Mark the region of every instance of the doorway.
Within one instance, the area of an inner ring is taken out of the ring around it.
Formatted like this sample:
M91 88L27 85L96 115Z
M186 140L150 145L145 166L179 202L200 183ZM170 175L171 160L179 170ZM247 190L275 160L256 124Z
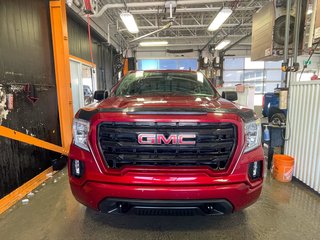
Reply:
M93 95L97 85L96 80L96 69L94 65L90 65L81 61L82 60L76 60L72 58L70 61L70 67L71 83L73 102L73 108L74 114L81 108L89 105L94 102Z

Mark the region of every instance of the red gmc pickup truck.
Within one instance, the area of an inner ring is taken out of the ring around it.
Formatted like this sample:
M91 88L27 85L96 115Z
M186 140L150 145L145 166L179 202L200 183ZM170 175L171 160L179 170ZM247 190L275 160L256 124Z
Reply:
M263 180L263 151L261 145L261 126L253 111L230 102L236 100L234 93L225 92L223 99L201 72L168 70L165 71L141 71L131 72L112 89L110 96L100 91L95 92L95 99L99 101L87 108L80 109L76 115L73 125L73 140L69 156L69 179L73 194L79 202L91 208L107 213L114 212L144 214L193 214L222 215L245 208L257 200L261 192Z

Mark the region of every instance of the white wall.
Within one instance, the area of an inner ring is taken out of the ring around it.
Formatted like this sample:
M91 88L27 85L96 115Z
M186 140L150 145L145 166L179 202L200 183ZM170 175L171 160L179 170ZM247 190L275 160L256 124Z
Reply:
M290 95L289 102L287 129L287 138L289 138L285 145L285 154L292 156L295 160L294 169L294 176L309 186L316 191L320 193L320 80L314 81L296 83L292 83L289 90Z
M289 90L289 98L287 130L287 137L290 137L285 146L285 154L292 156L295 159L294 176L306 184L319 193L320 193L320 112L320 80L299 82L299 74L303 67L303 61L308 59L309 56L299 56L298 61L300 65L300 69L298 73L291 74L291 82ZM305 73L311 73L315 72L320 76L320 57L316 55L311 58L311 64L305 69Z

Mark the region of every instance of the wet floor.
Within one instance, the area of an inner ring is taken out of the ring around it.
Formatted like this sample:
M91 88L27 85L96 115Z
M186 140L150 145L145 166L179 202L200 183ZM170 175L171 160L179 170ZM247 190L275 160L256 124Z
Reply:
M295 239L320 239L320 196L309 189L299 182L295 181L287 184L277 182L269 176L266 178L262 195L258 202L245 210L227 216L217 217L189 216L185 217L169 216L147 216L107 215L90 210L75 201L70 191L65 170L55 175L42 186L35 191L35 195L29 198L29 203L23 206L21 202L0 216L0 240L29 240L74 239L78 240L87 239L122 239L140 240L155 239L159 240L188 239L206 240L213 239Z

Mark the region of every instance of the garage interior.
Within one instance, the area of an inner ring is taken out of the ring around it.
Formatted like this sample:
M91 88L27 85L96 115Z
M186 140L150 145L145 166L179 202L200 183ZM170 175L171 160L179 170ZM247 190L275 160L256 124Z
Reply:
M0 239L183 239L318 239L320 226L320 0L314 0L171 0L12 0L0 0L0 230ZM97 101L95 91L107 92L109 96L120 80L132 71L138 73L151 70L200 71L222 95L227 92L237 93L236 103L255 112L262 122L261 139L264 152L264 179L261 197L251 207L223 216L197 216L137 215L107 214L85 207L74 198L69 186L67 160L72 141L73 119L80 108L88 108ZM285 172L282 180L275 176L275 156L288 156L294 160L294 166Z

